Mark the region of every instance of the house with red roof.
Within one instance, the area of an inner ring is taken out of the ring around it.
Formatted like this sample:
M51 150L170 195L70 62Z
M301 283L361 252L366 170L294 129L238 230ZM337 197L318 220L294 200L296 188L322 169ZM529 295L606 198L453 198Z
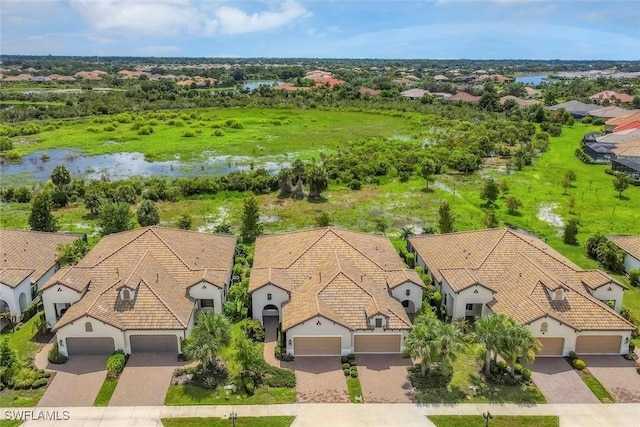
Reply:
M461 91L457 93L449 98L449 101L458 101L472 103L478 103L481 97L472 95L466 92Z
M618 103L616 102L625 103L629 103L633 101L633 96L624 93L620 93L615 91L610 91L606 90L595 94L590 97L590 100L594 103L600 104L606 101L613 103Z

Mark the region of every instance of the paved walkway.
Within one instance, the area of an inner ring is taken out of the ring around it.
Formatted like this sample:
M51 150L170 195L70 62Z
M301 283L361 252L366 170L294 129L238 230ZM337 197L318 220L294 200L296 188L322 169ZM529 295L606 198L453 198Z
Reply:
M61 416L68 409L69 421L28 421L22 426L31 427L119 426L155 427L160 426L159 418L208 417L227 418L232 411L237 413L239 417L252 416L273 416L282 415L297 416L292 427L319 426L381 427L402 425L408 427L432 425L426 419L426 415L480 415L488 410L493 415L555 415L560 417L560 427L601 427L605 426L626 427L637 427L640 404L556 404L534 405L502 404L433 404L427 405L405 404L286 404L282 405L242 405L155 407L123 407L51 408ZM6 415L6 411L13 415L17 411L32 410L24 408L0 408L0 414ZM38 416L38 411L47 408L39 408L32 414Z
M534 363L532 369L532 379L546 398L548 403L600 403L599 399L595 396L582 380L574 369L561 357L550 357L548 358L537 358Z

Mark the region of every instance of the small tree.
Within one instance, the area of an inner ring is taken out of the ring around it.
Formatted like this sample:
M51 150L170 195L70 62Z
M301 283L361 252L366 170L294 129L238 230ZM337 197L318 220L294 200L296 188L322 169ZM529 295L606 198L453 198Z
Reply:
M485 201L487 206L492 206L497 199L499 195L500 191L499 187L496 181L491 177L486 179L482 188L481 193L481 198Z
M292 177L293 173L291 169L287 168L282 168L278 174L278 179L280 194L281 197L289 196L293 189L293 184Z
M485 215L483 219L483 224L488 228L494 228L498 227L499 223L499 222L496 215L495 209L491 208L485 210Z
M231 332L230 333L231 326L228 319L224 315L220 314L200 313L191 334L184 342L183 349L186 355L191 358L199 360L205 372L215 365L215 357L222 348L230 342Z
M585 248L587 256L593 259L598 259L598 248L602 243L607 241L606 237L600 232L596 232L596 233L588 238L585 243Z
M85 192L84 199L85 207L89 210L92 215L98 215L99 211L101 205L104 200L104 196L103 192L95 188L90 188Z
M575 208L577 203L576 198L574 195L570 195L567 200L567 203L569 210L570 213L573 213L574 209Z
M326 227L331 225L332 221L332 219L330 215L326 211L322 211L316 216L315 221L317 227Z
M179 218L177 222L177 224L180 229L186 230L190 230L192 226L192 218L189 214L183 213Z
M439 213L438 222L441 233L449 233L453 232L454 228L454 217L451 211L449 203L445 199L441 204L439 208Z
M59 165L54 168L52 172L51 179L53 183L56 187L59 192L65 192L66 188L71 182L71 175L69 171L65 165Z
M124 203L119 203L105 202L101 207L98 220L98 224L101 228L101 234L104 235L125 231L133 228L132 219L133 219L133 215L128 204Z
M429 180L430 182L432 176L435 172L435 164L433 160L429 159L424 159L421 165L421 173L426 182L426 188L428 191L429 185Z
M44 191L35 196L32 203L32 206L29 218L29 224L32 230L37 231L43 231L54 232L58 230L57 220L53 215L51 211L53 206L53 201L49 192Z
M308 169L307 176L307 181L309 188L309 199L318 199L321 197L321 193L328 188L328 179L325 169L317 165L313 165Z
M380 217L376 217L374 221L375 223L375 227L376 231L385 234L386 231L388 227L388 223L386 219Z
M81 238L68 244L62 244L58 245L56 262L61 266L71 266L77 264L88 252L90 248L87 242Z
M156 225L160 222L159 212L155 203L151 200L145 199L140 204L137 210L136 214L138 223L143 227L147 226Z
M613 181L614 190L618 192L618 197L621 198L624 191L629 187L630 181L628 176L624 173L620 172L616 172Z
M572 218L567 221L564 229L563 240L566 244L570 244L574 245L578 243L577 238L579 222L576 218Z
M242 215L242 221L241 236L244 242L249 243L254 242L257 237L262 233L262 226L259 221L260 214L257 200L252 194L245 199Z
M508 212L512 214L517 212L521 207L522 206L522 202L517 198L513 196L510 195L505 199L508 211Z

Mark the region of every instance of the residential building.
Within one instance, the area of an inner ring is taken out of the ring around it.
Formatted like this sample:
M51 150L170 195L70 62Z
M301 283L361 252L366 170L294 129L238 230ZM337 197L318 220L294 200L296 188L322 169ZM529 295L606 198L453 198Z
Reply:
M622 250L625 252L624 270L627 274L631 270L640 270L640 236L616 236L608 238Z
M594 103L601 104L606 101L612 103L620 102L621 103L629 103L633 101L633 96L624 93L620 93L615 91L605 90L590 96L590 100Z

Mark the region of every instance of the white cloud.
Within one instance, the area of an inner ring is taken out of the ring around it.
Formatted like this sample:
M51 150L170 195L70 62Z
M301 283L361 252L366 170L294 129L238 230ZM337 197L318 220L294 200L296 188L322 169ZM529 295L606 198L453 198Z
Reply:
M300 4L293 0L285 0L276 8L249 14L243 10L233 6L221 5L217 2L209 2L189 0L71 0L71 4L95 30L129 31L136 34L154 34L159 36L174 35L182 33L200 34L209 36L215 34L238 34L271 30L294 23L297 19L309 16L309 12Z

